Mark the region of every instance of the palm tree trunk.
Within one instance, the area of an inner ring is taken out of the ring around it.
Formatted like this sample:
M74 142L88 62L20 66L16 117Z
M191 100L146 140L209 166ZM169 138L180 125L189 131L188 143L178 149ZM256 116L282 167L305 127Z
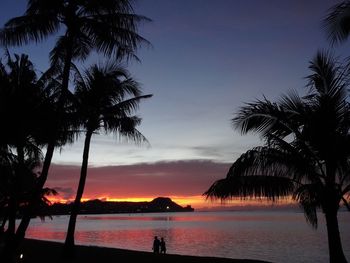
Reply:
M1 256L0 257L6 262L12 262L12 256L14 253L14 245L15 235L16 221L17 201L15 197L11 196L9 201L8 210L9 208L8 215L8 227L5 233L5 243L3 248L1 252Z
M10 197L8 208L9 209L8 220L8 227L6 231L6 235L8 239L8 240L12 240L13 236L15 232L15 228L16 226L15 222L16 218L16 203L17 203L14 196Z
M20 178L24 163L24 148L19 145L16 146L17 156L17 167L15 170L14 176L15 176L13 181L12 184L11 196L9 202L9 222L7 232L6 230L7 236L7 246L12 247L12 243L14 239L14 236L16 228L16 224L17 202L17 190L20 186L19 185L21 182Z
M88 163L90 143L92 135L92 131L87 130L84 144L83 157L81 171L79 183L75 200L72 207L68 228L65 242L63 252L63 257L70 258L74 256L74 236L77 217L79 211L81 200L84 190L87 174Z
M55 142L51 142L53 143L49 143L47 149L41 175L38 179L38 181L32 197L28 206L28 208L25 212L19 225L16 232L16 243L18 243L25 238L25 233L29 225L32 215L34 215L34 210L35 212L38 202L38 198L40 198L40 193L46 181L48 174L55 147Z
M17 190L22 182L23 178L24 164L25 155L23 146L19 143L16 147L17 155L17 167L15 171L15 177L14 179L11 192L12 194L10 198L9 203L8 227L6 233L6 238L2 256L6 261L10 262L15 250L17 246L15 234L16 228L16 220L18 205L18 190Z
M327 227L328 240L329 250L330 263L347 263L347 261L343 252L339 230L339 228L337 216L337 211L334 211L330 212L325 212L326 223Z

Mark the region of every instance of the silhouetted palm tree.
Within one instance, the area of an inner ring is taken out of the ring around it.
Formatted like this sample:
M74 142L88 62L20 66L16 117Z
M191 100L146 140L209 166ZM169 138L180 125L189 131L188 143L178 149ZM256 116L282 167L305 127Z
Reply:
M33 128L36 123L38 112L37 108L40 91L37 81L36 74L32 64L27 55L15 55L15 60L12 59L9 53L7 53L7 65L1 64L0 77L0 119L2 123L6 124L6 129L1 129L0 144L9 146L16 151L16 157L15 161L16 165L12 164L12 170L11 183L8 185L11 193L9 203L10 211L8 233L14 234L15 228L15 218L17 210L18 200L18 196L22 190L20 185L25 179L25 161L28 157L37 160L39 159L41 152L40 148L36 144L33 132Z
M35 140L33 137L33 130L38 121L35 121L38 117L41 91L39 85L37 85L37 77L32 63L29 59L27 55L22 54L21 56L15 54L15 59L13 60L7 51L7 62L5 65L1 63L0 68L0 81L1 85L0 90L0 115L1 121L7 125L7 128L1 130L0 143L16 148L17 152L18 158L23 161L25 153L36 156L40 153L40 149L36 145Z
M40 98L40 104L37 105L38 113L33 121L35 122L32 128L32 132L38 145L46 145L55 141L55 147L62 147L68 143L73 143L78 135L79 122L75 118L75 106L72 100L73 95L70 91L66 92L66 99L62 110L60 103L62 96L61 82L62 80L61 76L51 67L47 72L43 73L38 81L38 85L41 89ZM16 243L18 244L24 237L30 222L30 218L37 215L36 212L39 209L42 202L43 183L43 177L39 176L33 186L31 201L28 203L16 232ZM57 116L60 115L60 121L61 125L57 128ZM48 161L46 157L44 163Z
M76 95L78 114L80 117L82 125L85 130L85 138L81 171L79 183L75 200L72 208L65 244L65 250L66 256L72 256L74 245L74 235L77 216L86 181L90 143L93 133L99 133L102 129L107 133L114 133L120 138L124 138L138 143L147 142L146 138L135 128L142 122L140 118L132 115L137 109L141 99L149 98L153 95L142 95L139 84L131 78L126 70L116 64L110 63L103 67L93 66L82 75L77 74L76 85Z
M324 26L328 34L328 36L332 43L336 43L346 41L350 34L350 1L345 1L340 3L339 3L334 6L330 9L328 14L324 20Z
M58 68L62 75L62 90L56 118L56 131L52 134L50 142L48 144L41 174L38 183L38 194L46 182L60 127L63 123L62 116L67 94L72 61L86 59L91 52L94 51L118 58L123 57L136 57L135 52L138 47L143 44L149 43L137 33L138 25L142 22L150 20L146 17L134 14L130 0L79 1L73 0L29 0L25 14L21 16L9 20L0 32L0 43L5 46L14 45L22 45L31 42L39 42L44 40L50 36L60 32L64 32L58 39L50 54L52 65ZM27 221L31 215L25 215Z
M19 210L23 210L29 200L29 195L33 193L34 188L37 183L38 174L36 169L41 161L41 148L46 142L41 132L37 132L47 126L48 122L43 117L49 108L44 106L47 102L46 87L42 78L38 79L32 63L29 59L27 55L22 54L21 56L14 54L14 60L8 52L6 52L7 60L6 64L0 63L0 122L7 126L0 131L1 159L1 175L3 204L7 206L7 212L5 217L8 221L6 246L4 248L7 257L11 256L13 246L14 242L15 222ZM39 205L43 199L43 191L40 196L38 203Z
M314 72L308 77L310 91L308 95L301 98L294 92L275 103L265 100L253 102L242 108L233 120L234 125L244 134L251 132L259 133L265 142L264 146L254 148L241 155L234 163L229 170L226 178L216 181L205 194L207 197L225 199L229 199L233 197L250 198L266 198L273 201L283 197L292 196L302 207L307 220L312 226L317 227L317 208L321 208L325 216L327 224L330 262L346 262L341 243L337 215L341 203L345 204L349 210L348 200L350 189L350 106L347 101L348 69L343 69L327 54L318 53L309 68Z

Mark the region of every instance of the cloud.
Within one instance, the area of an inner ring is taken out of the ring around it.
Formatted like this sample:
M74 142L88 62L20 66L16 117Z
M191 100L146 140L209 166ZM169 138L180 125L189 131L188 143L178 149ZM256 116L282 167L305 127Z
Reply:
M173 161L167 162L145 163L130 165L113 166L93 167L89 167L84 196L86 198L95 198L105 196L114 198L137 197L176 196L197 196L206 191L215 180L225 177L230 164L226 163L220 163L204 160L190 160L188 161ZM80 167L73 165L65 165L53 164L51 168L47 186L57 189L63 198L70 198L73 192L75 193L79 179Z

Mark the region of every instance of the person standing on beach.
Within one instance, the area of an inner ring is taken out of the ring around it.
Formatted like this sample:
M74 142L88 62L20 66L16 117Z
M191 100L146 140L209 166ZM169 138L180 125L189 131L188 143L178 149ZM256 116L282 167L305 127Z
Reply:
M153 246L153 252L158 254L159 253L160 243L160 242L157 236L154 237Z
M163 237L162 236L160 243L160 253L166 254L166 244Z

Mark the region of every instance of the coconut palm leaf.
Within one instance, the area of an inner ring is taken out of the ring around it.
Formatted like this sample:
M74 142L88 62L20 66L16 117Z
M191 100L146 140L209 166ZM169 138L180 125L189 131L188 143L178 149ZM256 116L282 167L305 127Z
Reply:
M218 180L203 194L210 198L219 198L223 200L228 199L235 197L238 197L244 200L247 199L265 199L273 201L276 201L281 198L285 198L289 196L293 193L294 188L294 184L289 178L273 176L263 176L259 175L255 176L254 175L250 176L230 176L224 179Z
M150 98L154 95L149 94L147 95L139 96L128 99L117 103L109 108L108 107L108 111L104 113L104 116L108 117L109 116L113 117L113 116L117 117L118 116L125 116L131 114L137 110L139 106L140 101L144 99Z
M5 28L0 30L0 43L5 46L9 46L13 45L20 46L34 41L36 43L40 42L45 39L50 35L58 32L59 28L59 21L54 13L52 11L41 14L27 14L23 16L11 19L5 24Z
M320 203L322 192L322 185L314 184L307 184L299 186L294 192L293 195L293 199L297 201L303 209L305 217L308 223L309 223L315 228L317 228L318 224L317 212L317 208L321 208L321 201Z
M333 43L343 42L344 41L348 38L350 30L350 3L348 2L342 2L334 6L329 10L328 14L324 20L324 25L325 29L328 34L328 36L329 40Z

